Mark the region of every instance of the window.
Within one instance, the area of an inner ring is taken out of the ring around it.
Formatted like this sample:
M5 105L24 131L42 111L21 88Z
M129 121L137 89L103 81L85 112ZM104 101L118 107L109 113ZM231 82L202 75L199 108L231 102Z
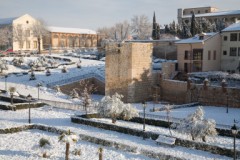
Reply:
M36 50L37 46L37 41L34 41L34 47Z
M203 40L204 38L205 37L201 35L200 37L199 35L199 40Z
M200 10L198 10L198 14L200 14Z
M227 55L227 51L223 51L223 55Z
M208 60L211 60L211 51L208 51Z
M205 10L205 13L208 13L208 10Z
M240 32L239 35L238 41L240 41Z
M237 56L237 48L235 47L231 47L230 50L230 56Z
M237 41L237 33L231 33L230 36L230 41Z
M22 49L23 47L23 42L19 42L19 48Z
M228 37L226 36L224 36L224 41L227 41Z
M213 60L216 60L216 50L214 50L213 56Z
M28 29L24 32L26 32L26 37L30 37L30 30Z
M193 49L193 60L202 60L202 57L203 49Z
M30 47L30 41L27 41L26 44L26 48L29 49Z
M184 59L187 60L188 60L189 55L189 51L185 51Z
M238 47L238 56L240 56L240 47Z

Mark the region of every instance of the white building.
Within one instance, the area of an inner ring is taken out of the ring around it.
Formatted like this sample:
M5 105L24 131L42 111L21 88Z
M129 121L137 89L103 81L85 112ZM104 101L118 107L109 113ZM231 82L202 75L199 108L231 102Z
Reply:
M19 17L10 18L0 19L0 29L2 29L6 27L10 27L9 28L12 32L12 46L11 46L14 51L25 50L37 50L37 38L33 36L31 29L32 26L36 21L33 17L27 14L24 15ZM42 49L42 46L41 47Z
M222 48L221 65L221 70L226 71L233 73L240 73L240 22L231 25L223 30L221 35L222 37Z

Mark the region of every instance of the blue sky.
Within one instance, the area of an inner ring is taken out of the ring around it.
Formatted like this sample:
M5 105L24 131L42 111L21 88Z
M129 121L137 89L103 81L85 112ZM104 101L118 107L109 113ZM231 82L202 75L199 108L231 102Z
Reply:
M125 20L129 20L135 15L139 15L144 14L148 16L151 22L154 10L156 13L157 22L161 24L161 25L169 23L176 19L177 15L177 9L180 8L196 7L209 6L213 6L218 8L222 10L238 10L240 5L240 0L0 0L0 18L3 18L20 16L27 13L31 15L36 18L40 18L44 20L49 26L69 27L86 28L95 30L100 27L111 26L118 22Z

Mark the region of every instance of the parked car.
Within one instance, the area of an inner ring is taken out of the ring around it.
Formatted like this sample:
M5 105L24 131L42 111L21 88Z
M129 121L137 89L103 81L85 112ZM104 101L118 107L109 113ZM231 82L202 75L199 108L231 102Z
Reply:
M14 53L13 50L14 49L8 49L4 51L3 50L2 54L9 54Z

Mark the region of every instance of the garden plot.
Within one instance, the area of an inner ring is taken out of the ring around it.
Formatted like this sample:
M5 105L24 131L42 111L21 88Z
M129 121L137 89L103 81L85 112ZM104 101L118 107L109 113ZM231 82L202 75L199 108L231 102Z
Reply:
M229 113L226 113L226 107L207 106L202 106L204 110L205 114L204 117L208 119L213 119L215 120L217 124L224 125L228 125L232 126L234 121L234 119L238 121L240 121L240 109L236 108L230 108L229 106ZM196 110L198 106L194 106L192 107L188 107L184 108L174 109L171 110L169 115L171 121L171 117L178 118L184 118L191 113L192 113ZM162 108L166 105L164 104L155 104L151 102L148 102L147 106L146 111L147 114L164 116L168 116L167 115L166 111L160 111L152 112L149 110L152 110L154 106L155 107ZM143 109L142 104L136 103L132 104L141 112L143 112Z
M1 135L0 140L0 159L23 160L27 159L29 160L42 159L43 152L47 151L47 154L50 155L50 159L58 160L65 159L65 144L58 142L58 135L53 133L46 132L38 130L31 130L27 131L23 131L18 133L8 134ZM125 152L111 148L98 145L84 141L79 140L76 144L70 144L70 154L69 158L72 160L82 159L87 160L98 160L98 151L99 147L103 147L103 159L116 160L144 160L148 159L151 160L150 158L140 155L136 153ZM42 138L48 139L51 145L46 149L39 147L39 140ZM75 155L72 153L74 149L81 149L81 155Z
M32 119L32 123L53 126L60 129L70 130L78 134L88 135L89 136L103 139L114 142L132 146L137 148L146 150L150 152L154 152L186 159L202 160L203 159L209 160L212 159L231 159L231 158L214 154L207 152L192 149L181 147L175 147L173 148L164 146L160 146L156 144L156 142L150 139L144 140L140 137L132 136L115 132L92 127L83 125L75 124L71 123L70 116L74 115L76 112L68 110L57 109L49 107L44 107L40 108L36 108L32 109L32 113L31 115ZM2 128L8 128L28 124L28 110L25 109L14 112L15 111L0 111L1 123Z
M169 136L178 137L176 138L191 140L191 137L185 134L178 133L176 130L172 129L171 130L172 136L168 128L152 126L153 125L145 125L145 131L153 132L154 133ZM233 139L234 138L230 137L217 136L215 137L208 137L207 139L207 143L211 145L217 146L225 148L232 149L233 145L232 143ZM143 124L136 123L127 121L118 120L114 125L129 128L139 130L141 131L143 128ZM112 123L111 119L103 118L92 118L91 120L93 121L100 122L108 124L112 124ZM236 147L239 151L240 149L240 139L236 139ZM199 139L196 139L196 142L203 142Z

